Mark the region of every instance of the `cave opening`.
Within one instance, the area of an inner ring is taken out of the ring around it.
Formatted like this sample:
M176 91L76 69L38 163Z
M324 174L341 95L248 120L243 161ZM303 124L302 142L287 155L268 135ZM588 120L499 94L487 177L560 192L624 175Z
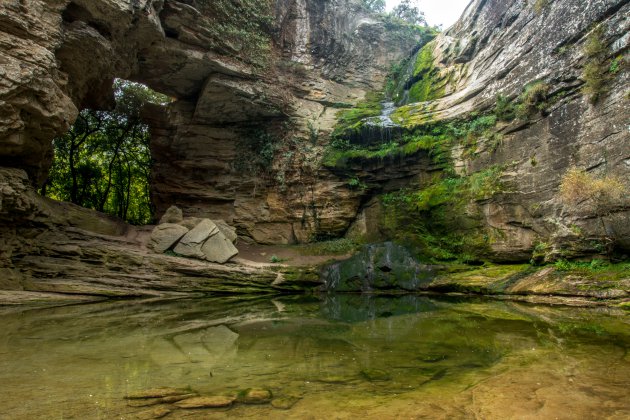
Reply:
M164 106L171 102L171 98L155 91L143 84L116 78L113 83L114 105L111 110L83 109L68 132L53 140L54 158L47 178L40 191L42 195L60 201L64 201L115 216L129 223L139 225L151 223L154 218L154 208L151 198L150 181L152 163L149 126L142 118L143 109L149 104Z

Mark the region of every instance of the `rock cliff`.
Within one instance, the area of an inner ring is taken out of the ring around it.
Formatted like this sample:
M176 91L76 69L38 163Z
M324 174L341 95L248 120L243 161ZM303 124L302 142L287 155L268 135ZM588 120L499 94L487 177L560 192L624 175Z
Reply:
M411 132L415 130L427 134L451 125L455 130L447 131L449 167L461 178L482 174L495 178L497 188L466 202L460 212L469 236L481 233L490 249L488 257L500 261L528 261L535 254L547 259L586 257L604 253L614 246L621 256L630 252L630 232L627 221L630 216L630 160L628 48L630 44L630 4L624 0L578 1L516 1L474 0L468 7L459 21L411 57L393 93L400 106L392 115L392 120ZM588 196L579 203L569 203L561 194L561 185L572 168L583 171L592 182L621 181L624 196L597 210ZM420 190L432 184L426 177L407 185ZM430 174L433 168L426 166L417 173ZM461 219L459 225L451 223L449 229L462 230ZM521 115L506 116L507 111Z
M129 284L121 279L140 281L139 289L175 290L178 276L184 276L187 291L202 291L197 278L233 279L237 285L250 270L168 261L147 256L137 240L122 239L130 228L91 212L39 198L33 189L45 179L52 158L51 139L67 130L82 107L105 109L112 105L112 80L117 77L141 82L174 98L170 106L146 108L144 115L151 127L154 163L152 189L159 218L171 204L181 207L186 217L221 219L236 227L240 237L260 243L294 243L351 232L368 236L378 230L379 202L374 195L404 187L425 188L442 169L431 152L421 148L399 159L352 160L342 170L321 162L340 108L350 108L372 91L381 90L390 66L414 52L396 90L399 107L390 118L408 132L495 114L499 102L525 107L526 117L498 122L471 140L449 143L448 158L455 173L463 177L490 169L504 188L465 202L466 228L485 238L489 258L500 261L528 261L538 248L546 256L593 256L609 245L601 240L610 237L620 252L630 251L630 204L622 200L604 212L567 204L559 195L560 184L572 166L598 177L612 175L626 183L630 176L630 149L628 145L628 59L630 3L626 0L509 0L474 0L454 26L418 51L420 36L408 28L368 14L355 0L7 0L0 5L0 199L2 287L74 293L72 285L91 271L96 272L81 293L107 294L99 277L120 283L121 293ZM606 79L595 85L585 76L594 62ZM276 280L278 274L256 269L266 287ZM595 38L606 50L593 55L587 46Z

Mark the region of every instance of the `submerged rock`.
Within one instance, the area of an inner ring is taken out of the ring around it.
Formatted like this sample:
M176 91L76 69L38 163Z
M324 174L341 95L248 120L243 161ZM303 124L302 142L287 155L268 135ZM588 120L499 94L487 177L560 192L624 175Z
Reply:
M169 249L189 231L186 227L176 224L168 223L157 225L152 231L150 240L149 247L159 253L163 253Z
M361 375L366 379L372 382L383 381L388 381L392 379L390 373L386 371L378 369L365 369L361 371Z
M128 394L125 398L133 400L134 399L144 399L159 398L175 396L182 395L187 395L191 393L190 389L186 389L165 387L155 388L144 390L136 391Z
M434 278L434 270L432 266L423 264L416 260L406 248L391 242L369 245L365 246L361 252L349 259L335 263L325 268L322 273L325 280L325 290L329 291L352 292L365 292L377 290L393 290L416 291L422 289L422 286L427 284Z
M136 419L141 420L147 420L163 418L172 412L172 410L166 407L158 407L153 409L141 412L136 414Z
M276 398L271 401L271 404L274 408L287 410L291 408L301 399L300 397L292 396L285 396L277 398Z
M234 397L220 396L201 396L187 399L176 403L175 406L185 409L206 408L218 408L231 406L235 399Z
M265 404L270 402L273 396L270 390L264 389L259 389L251 388L239 392L237 395L237 401L241 403L248 404Z

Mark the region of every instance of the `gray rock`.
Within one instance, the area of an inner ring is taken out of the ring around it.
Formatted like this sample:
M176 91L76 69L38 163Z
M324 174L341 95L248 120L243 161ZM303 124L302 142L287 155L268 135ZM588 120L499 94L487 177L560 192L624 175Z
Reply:
M218 233L208 238L201 248L202 253L204 254L204 258L209 261L219 263L224 263L228 261L233 257L238 254L238 250L233 244L231 240L227 238L220 231Z
M179 224L189 229L192 229L200 223L203 219L204 218L194 217L189 217L191 218L186 218L182 221L177 224Z
M175 206L170 206L166 211L160 220L159 224L170 223L179 223L183 221L183 215L182 210Z
M214 220L214 222L224 236L234 244L236 244L237 238L238 240L238 236L236 233L236 228L233 227L228 224L223 220Z
M180 241L173 251L180 255L205 259L205 255L201 247L208 238L219 233L219 230L215 224L209 219L204 219L187 233Z
M169 249L181 238L188 232L188 228L177 224L165 223L155 227L152 232L150 240L149 247L159 253L162 253Z

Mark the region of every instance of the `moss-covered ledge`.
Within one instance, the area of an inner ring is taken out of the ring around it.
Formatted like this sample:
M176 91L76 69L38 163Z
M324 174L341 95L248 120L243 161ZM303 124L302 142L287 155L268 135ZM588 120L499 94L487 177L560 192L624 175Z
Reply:
M618 305L625 308L630 308L630 266L626 264L613 264L606 268L595 270L580 268L561 269L554 266L539 267L524 264L520 265L500 265L484 267L455 273L444 273L437 276L430 284L426 285L425 290L434 292L447 293L453 292L497 296L511 296L521 301L523 297L538 298L555 298L553 299L529 299L545 303L595 304Z

